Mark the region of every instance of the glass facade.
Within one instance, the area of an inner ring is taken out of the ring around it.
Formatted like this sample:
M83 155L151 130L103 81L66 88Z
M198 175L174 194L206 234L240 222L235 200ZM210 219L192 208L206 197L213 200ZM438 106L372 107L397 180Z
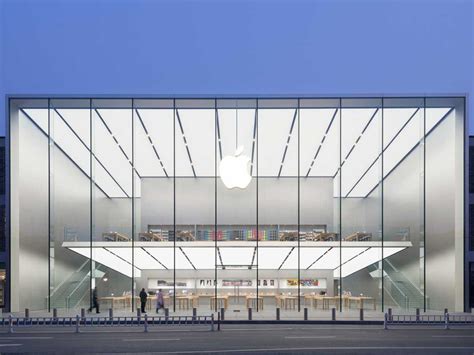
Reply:
M156 295L161 289L166 309L177 314L192 314L194 307L200 315L224 308L228 319L247 319L247 308L252 308L255 319L275 319L275 308L280 308L282 318L301 318L299 312L308 307L309 317L321 317L334 307L350 316L362 308L374 313L389 309L441 311L445 308L462 310L464 306L463 264L464 242L464 98L377 98L201 99L15 99L10 101L10 163L11 308L39 310L56 308L74 311L91 306L93 289L97 288L100 306L127 313L136 309L142 287L149 293L148 311L156 311Z

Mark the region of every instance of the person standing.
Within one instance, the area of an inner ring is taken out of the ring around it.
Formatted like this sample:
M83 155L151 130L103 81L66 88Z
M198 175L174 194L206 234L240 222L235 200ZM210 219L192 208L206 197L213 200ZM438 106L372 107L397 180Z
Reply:
M156 312L157 314L162 307L164 310L164 301L163 294L161 289L160 288L156 296L157 303L156 308Z
M98 314L100 313L99 308L98 294L97 290L97 286L95 287L94 287L92 295L92 305L89 309L88 311L91 312L94 308L96 309L96 313Z
M147 293L143 287L139 295L141 304L141 311L142 313L146 313L146 309L147 295L148 297Z

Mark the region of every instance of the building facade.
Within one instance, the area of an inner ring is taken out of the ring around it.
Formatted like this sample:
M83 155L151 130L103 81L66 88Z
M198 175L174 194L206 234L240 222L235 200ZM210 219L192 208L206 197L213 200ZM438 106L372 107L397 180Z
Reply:
M12 311L89 308L92 291L96 286L103 306L131 312L136 306L136 297L143 287L153 296L161 289L170 312L186 313L195 308L202 314L222 307L239 315L250 307L264 318L273 318L278 307L290 318L306 306L313 312L334 307L345 313L361 307L377 313L386 309L440 311L446 308L458 311L469 309L469 249L467 221L466 162L468 144L464 97L199 98L71 98L9 98L8 136L9 160L8 174L9 288L8 306Z

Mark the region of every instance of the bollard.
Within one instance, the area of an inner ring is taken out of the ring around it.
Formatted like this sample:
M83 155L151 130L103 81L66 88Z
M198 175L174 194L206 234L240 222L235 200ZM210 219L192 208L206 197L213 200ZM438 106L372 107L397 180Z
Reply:
M148 331L148 326L147 315L145 312L144 319L144 332L147 333Z
M336 319L336 308L332 308L332 321L335 321Z
M24 316L27 320L29 317L30 312L28 308L25 308L24 312Z
M168 321L169 315L169 308L165 308L165 320Z
M449 313L446 312L444 315L445 317L445 330L449 330Z
M388 308L388 319L391 320L392 320L392 308Z
M197 316L197 308L193 308L193 309L192 313L193 311L192 315L193 313L193 318L196 318Z
M420 309L418 308L416 308L416 321L418 322L420 319Z
M111 308L109 308L109 319L111 323L113 320L113 309Z
M278 306L276 309L276 320L279 321L280 319L280 309Z
M386 312L384 315L384 325L383 329L386 330L388 329L388 323L387 325L389 316Z
M248 308L248 320L252 320L252 308Z
M10 314L8 318L9 319L8 322L9 326L8 331L8 333L13 333L13 324L12 317Z
M214 331L214 313L212 313L211 316L211 331ZM166 313L166 308L165 311Z
M80 332L79 329L80 322L79 315L76 315L76 321L75 328L75 332L78 333Z
M217 331L221 331L220 330L221 317L219 312L218 314L217 327Z
M221 320L225 320L225 310L226 309L222 308L220 310L220 318Z
M141 316L141 310L142 309L138 308L136 310L136 315L139 320Z
M53 319L56 319L58 317L58 313L56 308L53 308Z
M81 318L84 319L85 319L86 313L84 308L81 308Z
M307 321L308 319L308 308L305 307L304 310L304 320Z
M360 310L360 318L359 316L361 322L362 321L364 320L364 310L362 307Z
M448 312L448 308L445 308L444 310L444 314L447 314Z

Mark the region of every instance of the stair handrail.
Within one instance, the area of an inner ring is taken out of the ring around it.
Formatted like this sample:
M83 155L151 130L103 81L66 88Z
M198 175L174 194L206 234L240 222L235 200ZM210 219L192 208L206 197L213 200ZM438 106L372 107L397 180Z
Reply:
M410 283L417 292L423 297L425 297L425 296L421 290L407 277L405 276L403 272L401 272L388 260L385 261L394 269L394 270L402 275L403 275L404 279Z
M81 269L83 269L85 265L89 264L90 260L86 260L79 268L69 274L68 277L64 278L56 287L49 296L46 296L46 299L50 298L67 282L72 276L81 271Z
M70 299L74 293L78 290L81 285L83 284L84 280L88 280L89 278L89 273L87 273L83 278L69 294L70 295L66 296L66 307L69 308L69 305Z
M409 298L408 297L397 285L391 278L387 273L386 276L385 276L397 290L403 297L405 301L405 308L408 308L408 302ZM384 286L385 288L385 284L384 282ZM393 297L392 298L393 300Z

